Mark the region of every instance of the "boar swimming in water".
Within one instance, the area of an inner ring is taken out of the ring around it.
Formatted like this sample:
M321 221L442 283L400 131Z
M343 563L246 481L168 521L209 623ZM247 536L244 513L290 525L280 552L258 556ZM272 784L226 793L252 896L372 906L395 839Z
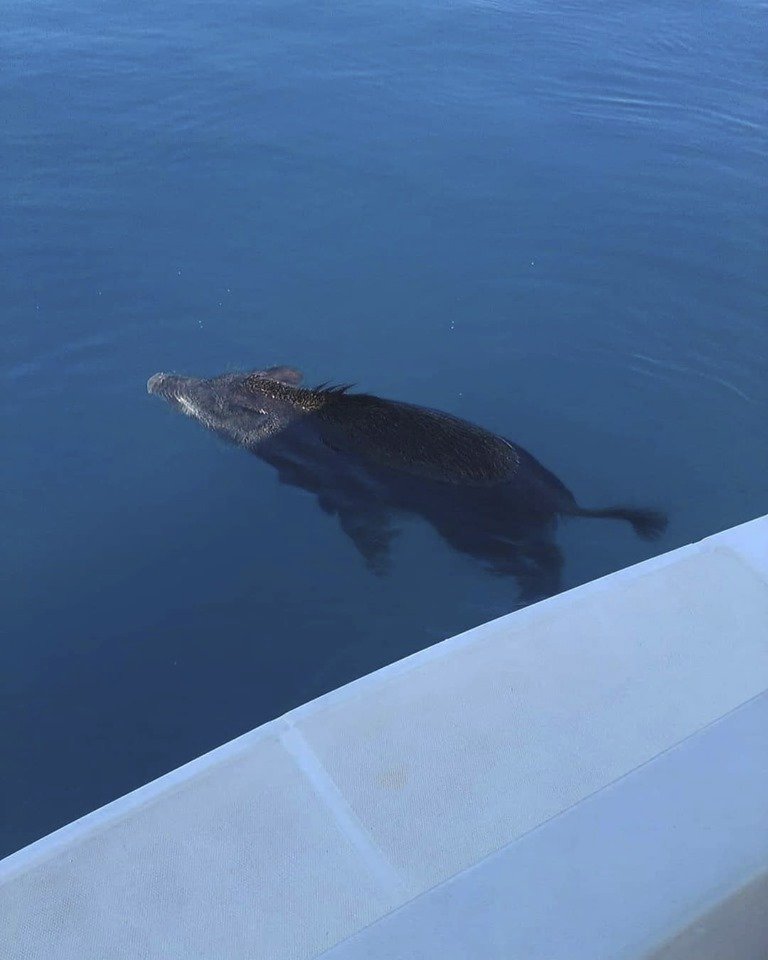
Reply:
M564 484L524 449L476 425L441 411L352 392L349 387L301 387L302 375L291 367L275 367L264 370L199 379L161 373L151 376L146 389L225 438L249 450L277 469L281 481L314 493L321 508L336 517L371 569L381 573L388 567L395 515L409 512L424 517L455 549L485 561L493 572L515 576L526 599L550 595L558 591L562 557L553 537L558 516L611 518L628 521L641 537L654 538L663 531L667 519L654 511L619 506L593 510L581 508Z

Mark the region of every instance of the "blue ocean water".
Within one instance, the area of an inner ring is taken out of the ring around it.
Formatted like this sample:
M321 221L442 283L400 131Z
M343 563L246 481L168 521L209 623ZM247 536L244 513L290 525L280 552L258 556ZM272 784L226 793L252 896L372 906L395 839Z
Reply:
M372 576L338 526L305 492L279 485L271 469L146 396L145 380L158 369L203 375L286 362L304 369L309 381L353 381L369 392L445 409L502 433L528 448L590 506L630 501L667 510L671 526L651 545L617 522L577 520L559 528L569 587L768 511L768 308L764 5L756 0L601 2L597 0L309 3L305 0L139 3L6 0L0 73L2 338L0 397L5 437L4 508L0 853L9 851L309 698L516 606L516 586L447 547L425 523L404 520L389 577Z

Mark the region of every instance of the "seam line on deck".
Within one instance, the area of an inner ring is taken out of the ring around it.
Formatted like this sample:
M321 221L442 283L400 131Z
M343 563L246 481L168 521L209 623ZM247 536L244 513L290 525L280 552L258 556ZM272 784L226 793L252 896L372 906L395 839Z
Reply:
M400 875L376 845L312 749L298 729L291 725L279 735L283 746L309 781L318 797L329 810L342 834L348 839L362 858L377 881L390 896L396 897L399 903L410 898Z

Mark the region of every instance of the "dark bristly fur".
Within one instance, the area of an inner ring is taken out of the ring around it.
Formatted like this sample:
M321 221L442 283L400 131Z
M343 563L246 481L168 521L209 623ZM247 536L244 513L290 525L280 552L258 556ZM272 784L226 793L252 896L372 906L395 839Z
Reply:
M649 539L659 536L667 526L664 514L634 507L582 508L562 482L521 447L474 424L443 412L351 391L353 385L324 383L313 389L302 387L300 371L284 366L242 374L229 374L205 380L161 374L151 377L147 388L222 436L246 448L276 468L282 481L315 493L320 508L336 516L371 568L380 572L388 565L393 515L413 512L426 518L448 542L461 551L484 560L494 572L515 575L527 599L557 591L562 558L552 536L558 515L627 520L639 536Z

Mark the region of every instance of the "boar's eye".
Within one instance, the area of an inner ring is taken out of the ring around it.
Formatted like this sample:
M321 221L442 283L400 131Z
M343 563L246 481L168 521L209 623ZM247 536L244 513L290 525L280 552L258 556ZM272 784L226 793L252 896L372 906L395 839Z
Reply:
M242 400L238 400L234 405L235 409L241 410L253 415L266 416L267 411L256 404Z
M254 393L246 389L237 389L232 393L228 399L232 407L255 414L264 415L266 411L263 406L264 402L264 396L257 393Z

